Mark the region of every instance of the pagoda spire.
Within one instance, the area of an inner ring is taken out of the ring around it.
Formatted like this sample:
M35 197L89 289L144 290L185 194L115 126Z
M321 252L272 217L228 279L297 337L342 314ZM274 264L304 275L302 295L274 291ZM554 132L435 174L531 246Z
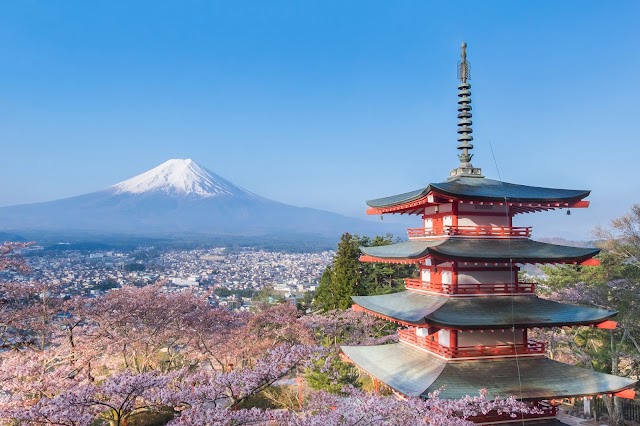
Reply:
M473 139L472 132L471 93L470 89L471 85L466 81L470 79L470 66L466 56L466 49L467 45L464 41L461 46L461 59L458 65L458 78L460 81L458 88L458 128L457 132L459 135L457 139L459 143L457 149L461 151L458 157L460 161L460 165L450 173L450 179L462 176L471 177L483 177L480 168L474 168L470 161L474 155L469 152L474 146L470 143Z

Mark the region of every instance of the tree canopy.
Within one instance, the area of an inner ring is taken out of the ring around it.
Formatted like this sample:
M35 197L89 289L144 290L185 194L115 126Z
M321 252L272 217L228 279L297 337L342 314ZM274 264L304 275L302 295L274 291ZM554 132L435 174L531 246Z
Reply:
M316 296L316 307L324 311L349 308L352 304L351 296L384 294L399 291L404 288L403 278L415 276L418 270L412 265L401 265L381 263L364 263L359 261L361 253L359 247L389 245L400 241L389 234L372 238L345 233L342 236L332 263L325 271L320 281Z

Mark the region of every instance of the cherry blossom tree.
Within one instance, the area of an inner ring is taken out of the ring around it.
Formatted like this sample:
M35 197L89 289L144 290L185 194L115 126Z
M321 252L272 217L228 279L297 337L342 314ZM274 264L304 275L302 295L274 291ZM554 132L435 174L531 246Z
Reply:
M35 424L66 425L93 425L96 419L102 419L112 426L119 426L126 425L130 419L147 413L160 411L167 408L162 397L168 387L175 379L178 373L163 374L155 371L135 374L129 371L107 378L101 385L91 384L80 384L68 390L53 397L41 397L36 404L25 410L13 410L12 417L19 421L24 421Z
M0 287L0 338L5 351L0 353L0 422L12 424L87 426L105 422L113 426L124 426L135 419L139 422L155 413L167 414L173 425L265 424L306 425L409 424L466 425L470 416L486 412L523 413L530 409L513 399L486 401L486 394L457 401L439 400L437 393L426 399L405 400L366 393L353 387L345 388L338 394L311 391L300 410L251 409L252 398L274 385L285 383L302 370L319 367L336 386L342 386L338 377L331 372L332 364L338 361L339 344L379 344L396 340L395 331L384 322L351 310L302 317L294 306L288 303L258 306L253 313L233 312L210 306L207 301L188 291L168 295L159 284L142 288L122 287L93 299L77 297L66 302L54 297L54 287L38 284L5 284ZM6 245L0 247L0 269L10 268L24 273L28 269L15 252L26 245Z
M522 414L541 413L541 411L513 398L488 400L486 390L481 391L477 396L468 396L458 400L441 400L436 392L427 399L416 398L400 399L395 397L374 395L352 388L346 391L344 396L321 392L314 393L300 412L248 409L233 411L212 407L199 406L186 411L171 422L169 426L203 425L219 425L272 424L296 426L342 426L373 425L388 426L402 424L444 426L470 426L474 424L470 419L475 416L494 413L515 419Z

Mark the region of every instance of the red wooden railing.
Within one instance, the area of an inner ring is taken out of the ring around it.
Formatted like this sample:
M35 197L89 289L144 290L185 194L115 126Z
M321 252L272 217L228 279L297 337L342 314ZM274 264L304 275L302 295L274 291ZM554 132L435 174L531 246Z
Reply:
M489 283L467 284L457 284L455 290L452 284L436 284L425 282L418 278L406 278L405 281L406 288L411 289L430 291L446 294L489 294L502 293L513 294L531 294L535 293L535 283L524 282L508 283Z
M499 356L533 354L543 354L545 351L545 343L533 340L528 340L526 344L501 345L483 346L460 346L453 348L443 346L436 342L430 337L420 337L415 334L415 329L408 329L398 330L399 339L406 342L428 350L446 358L461 358L491 356Z
M480 236L503 237L531 237L531 227L515 227L493 226L450 226L448 225L440 228L408 228L408 234L409 238L414 238L436 236Z

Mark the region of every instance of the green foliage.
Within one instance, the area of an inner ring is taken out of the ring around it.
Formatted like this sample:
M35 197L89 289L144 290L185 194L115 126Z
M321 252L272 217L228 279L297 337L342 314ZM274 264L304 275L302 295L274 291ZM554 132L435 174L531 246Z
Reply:
M416 267L413 265L382 263L364 263L361 265L362 271L362 284L364 288L363 294L368 295L375 295L393 293L404 289L404 278L413 277L417 277L418 272ZM388 245L400 242L400 239L394 238L390 233L383 236L377 236L372 239L365 237L360 238L360 246L369 247Z
M280 292L275 291L272 286L266 286L261 289L254 292L252 298L253 302L258 303L265 303L269 304L280 303L285 301L284 295Z
M392 293L403 289L403 278L416 276L418 270L412 265L400 265L380 263L362 263L358 260L361 254L359 246L377 246L393 244L400 241L389 234L372 238L346 233L342 235L332 266L326 269L320 281L315 301L316 307L325 311L336 309L348 309L352 304L351 295L372 295Z
M336 284L334 288L340 291L336 295L338 302L337 308L342 309L347 309L351 304L349 297L352 295L359 295L362 293L359 287L360 264L359 259L360 254L359 245L359 238L348 233L343 234L339 243L332 267L332 274L331 278L333 283Z
M140 263L130 263L125 265L124 266L124 270L128 272L140 271L144 271L145 269L145 265Z
M358 388L362 387L359 381L359 375L357 370L354 365L343 362L336 356L330 356L329 358L319 359L314 362L312 367L308 368L305 376L307 381L312 388L316 390L323 390L335 394L341 394L344 386L352 386Z
M302 298L297 300L296 305L297 309L302 312L310 312L312 308L315 296L316 296L316 292L308 291L304 293Z
M94 287L98 290L105 291L119 287L119 283L112 279L107 279L102 281Z
M214 294L220 297L228 297L233 295L237 295L239 297L245 297L249 298L253 297L255 291L252 289L231 289L224 287L216 287L213 291Z

